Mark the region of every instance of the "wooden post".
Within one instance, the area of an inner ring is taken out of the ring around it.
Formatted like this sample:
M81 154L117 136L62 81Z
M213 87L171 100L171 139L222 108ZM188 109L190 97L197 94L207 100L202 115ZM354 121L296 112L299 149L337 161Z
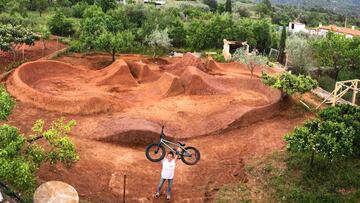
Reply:
M354 84L353 94L352 99L352 105L355 106L356 104L356 100L358 85L358 81L356 81L352 84Z
M339 87L338 82L336 82L334 93L333 97L333 101L332 106L335 106L336 104L337 99L337 95Z
M126 201L125 198L126 200L126 174L124 174L124 180L123 193L123 203L127 202Z

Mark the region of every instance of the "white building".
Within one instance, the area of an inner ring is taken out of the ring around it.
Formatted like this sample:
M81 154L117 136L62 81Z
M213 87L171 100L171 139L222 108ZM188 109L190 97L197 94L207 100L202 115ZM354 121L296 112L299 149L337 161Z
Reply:
M297 22L290 22L288 28L289 31L292 32L306 32L307 34L308 30L305 28L305 24Z

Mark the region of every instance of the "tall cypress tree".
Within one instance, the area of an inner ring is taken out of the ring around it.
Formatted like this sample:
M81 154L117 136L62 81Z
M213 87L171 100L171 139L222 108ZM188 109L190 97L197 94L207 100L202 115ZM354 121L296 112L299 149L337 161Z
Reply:
M232 4L231 0L226 0L225 9L225 11L231 13L232 11Z
M279 46L280 50L279 59L278 61L281 63L283 63L285 58L285 54L286 42L286 36L287 38L286 31L286 26L283 26L282 33L281 32L281 37Z

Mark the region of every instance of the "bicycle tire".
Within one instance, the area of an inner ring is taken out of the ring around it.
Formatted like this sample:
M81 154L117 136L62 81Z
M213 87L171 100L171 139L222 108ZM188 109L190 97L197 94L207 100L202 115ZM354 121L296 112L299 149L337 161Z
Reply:
M158 146L160 144L156 143L153 143L151 144L146 147L145 154L148 160L152 161L153 162L158 162L162 160L165 156L166 152L164 147L162 145ZM155 154L159 153L160 151L161 155L159 158L155 158L151 157L150 151L152 147L158 147L157 151L158 150L161 150L155 153Z
M186 152L188 150L193 150L195 152L194 156L195 154L195 159L194 161L190 161L186 159L188 157L186 157L182 155L181 154L181 159L185 164L190 165L195 165L200 159L200 154L199 150L194 147L190 146L189 147L185 147Z

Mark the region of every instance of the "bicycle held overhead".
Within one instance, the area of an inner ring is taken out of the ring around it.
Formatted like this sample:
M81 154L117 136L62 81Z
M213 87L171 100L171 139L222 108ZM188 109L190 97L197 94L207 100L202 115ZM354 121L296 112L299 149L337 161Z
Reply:
M165 134L164 133L164 126L162 126L160 134L160 139L159 143L153 143L147 146L145 152L147 159L148 159L153 162L157 162L162 161L166 154L165 146L167 148L179 157L185 164L189 165L193 165L197 163L200 159L200 154L199 150L194 147L190 146L185 147L186 145L185 143L177 142L177 143L169 141L164 138ZM170 146L171 145L175 147L182 149L179 151Z

